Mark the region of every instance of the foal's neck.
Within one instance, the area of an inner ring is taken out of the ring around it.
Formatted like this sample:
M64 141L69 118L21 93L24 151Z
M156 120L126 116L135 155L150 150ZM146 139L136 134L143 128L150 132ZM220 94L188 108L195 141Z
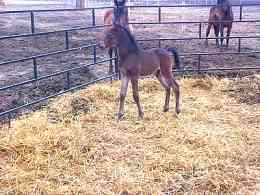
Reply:
M124 32L120 38L119 42L118 51L120 59L121 62L125 60L129 55L134 54L138 54L140 51L140 49L137 43L130 33L130 32L124 29Z

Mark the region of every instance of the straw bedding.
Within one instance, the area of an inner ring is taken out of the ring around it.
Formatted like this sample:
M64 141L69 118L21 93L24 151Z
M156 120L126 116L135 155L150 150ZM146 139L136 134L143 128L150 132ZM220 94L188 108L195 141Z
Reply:
M83 90L57 98L45 108L12 122L12 128L0 130L0 188L1 194L128 194L222 194L255 193L259 192L260 160L259 130L260 128L259 75L236 79L198 78L182 78L177 81L181 84L182 106L182 113L177 117L174 113L174 98L172 98L170 112L163 114L164 92L158 81L149 78L140 81L140 96L145 114L144 120L137 120L137 109L132 99L131 89L126 100L126 111L124 119L118 122L115 118L120 82L97 84Z

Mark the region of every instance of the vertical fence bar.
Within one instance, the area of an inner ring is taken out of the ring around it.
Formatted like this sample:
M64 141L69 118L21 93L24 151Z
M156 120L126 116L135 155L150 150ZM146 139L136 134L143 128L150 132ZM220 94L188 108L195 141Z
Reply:
M66 29L65 34L65 45L66 49L69 49L69 33Z
M35 33L35 21L34 12L32 11L30 12L31 24L31 33Z
M67 84L66 89L70 89L71 85L70 84L70 72L69 70L66 74L66 78Z
M93 45L93 63L96 63L97 61L97 59L96 52L97 54L96 49L96 45Z
M200 21L199 26L199 38L203 37L202 36L202 23Z
M158 9L158 22L160 25L161 21L161 6L159 6Z
M114 60L114 66L113 63L113 58L112 60L113 56L114 50L110 49L109 50L108 54L109 52L109 73L113 73L114 71L114 67L116 63L116 60Z
M34 79L37 79L38 77L38 71L36 58L33 58L33 67L34 73L33 71L34 75Z
M240 5L240 17L239 15L240 22L242 20L243 12L243 8L241 4Z
M241 38L239 38L238 41L238 52L241 52Z
M113 53L117 52L116 51L111 49L109 52L109 74L114 74L115 73L116 59L113 60L112 57L113 59ZM115 80L115 76L114 76L110 78L110 79L111 84L114 78ZM115 53L114 55L116 55Z
M158 47L161 48L161 40L159 38L158 43Z
M95 9L93 7L92 12L92 26L95 26L96 25L95 14Z
M118 79L121 79L120 71L119 70L119 58L117 50L115 53L115 72L118 76Z
M8 128L12 127L11 126L11 113L8 113Z
M201 73L200 69L201 71L201 55L199 53L198 58L198 64L197 71L199 75Z

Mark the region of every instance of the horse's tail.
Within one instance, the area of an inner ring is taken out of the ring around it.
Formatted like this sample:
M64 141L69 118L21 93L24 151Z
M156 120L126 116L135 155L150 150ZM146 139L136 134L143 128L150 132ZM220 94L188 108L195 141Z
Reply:
M169 48L168 51L169 51L174 55L175 67L178 69L182 68L180 66L180 58L178 52L176 48Z

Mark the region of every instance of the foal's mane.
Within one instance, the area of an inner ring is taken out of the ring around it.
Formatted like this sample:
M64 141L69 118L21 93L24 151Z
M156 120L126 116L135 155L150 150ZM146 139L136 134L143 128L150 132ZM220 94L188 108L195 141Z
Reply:
M128 36L130 43L128 45L129 49L133 52L135 51L135 52L139 51L139 47L137 41L136 41L134 36L132 35L128 29L121 25L117 25L117 27L121 28L126 34Z

